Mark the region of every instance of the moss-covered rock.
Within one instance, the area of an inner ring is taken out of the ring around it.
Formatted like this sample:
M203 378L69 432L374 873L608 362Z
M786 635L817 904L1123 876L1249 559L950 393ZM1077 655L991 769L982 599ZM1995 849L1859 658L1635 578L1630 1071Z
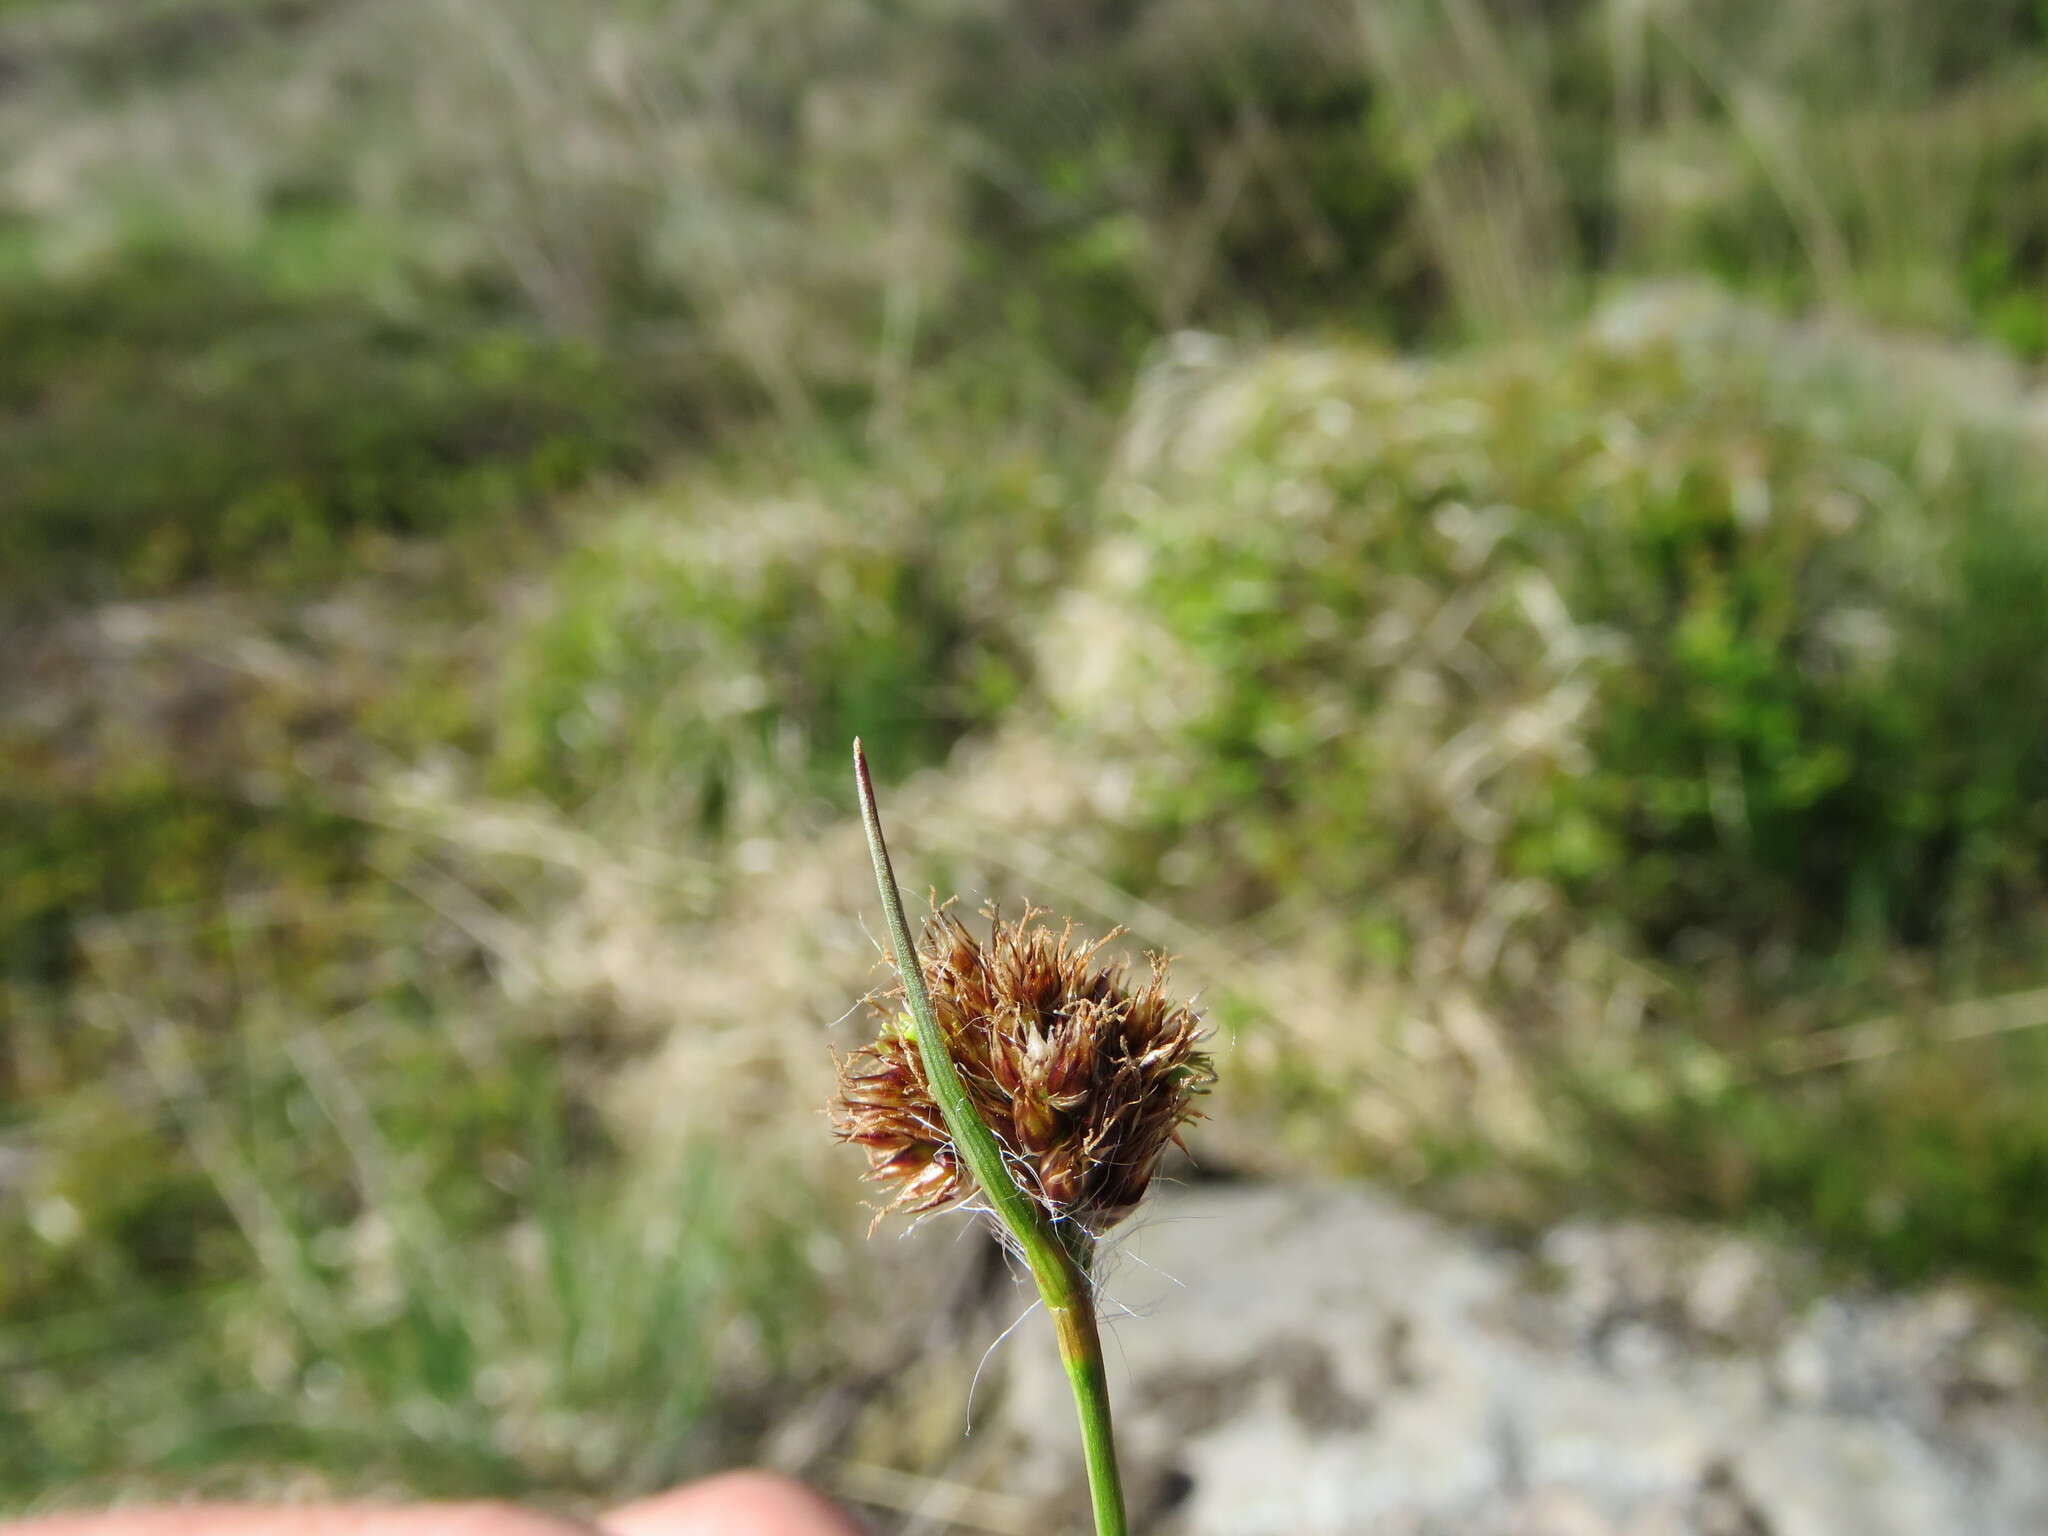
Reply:
M2048 804L2048 513L2026 399L1982 360L1784 324L1701 296L1653 295L1618 306L1577 337L1427 362L1325 345L1241 357L1190 339L1149 375L1127 433L1101 546L1047 637L1040 670L1074 757L1120 775L1109 854L1119 885L1237 938L1210 1005L1229 1037L1215 1136L1244 1159L1398 1169L1514 1214L1543 1189L1779 1221L1893 1277L1968 1269L2043 1296L2039 1214L2040 995L2021 991L1990 1010L1944 1010L1941 997L2039 983Z
M1418 365L1378 353L1290 349L1211 371L1167 368L1151 379L1128 439L1114 556L1087 602L1117 609L1141 631L1106 659L1051 669L1070 720L1143 763L1129 876L1230 891L1224 909L1359 907L1372 921L1423 922L1493 888L1532 881L1542 904L1614 924L1646 954L1962 938L2042 892L2048 870L2048 617L2026 593L2048 580L2048 511L2032 449L2008 422L1975 421L1931 401L1914 410L1825 347L1731 313L1623 337L1619 322L1559 349L1528 347Z
M608 515L562 562L510 646L491 768L500 790L537 789L565 804L628 800L710 832L780 823L811 794L845 803L847 745L863 733L879 772L891 775L938 759L965 730L994 721L1021 690L1031 620L1067 560L1067 535L1086 509L1071 493L1071 459L991 430L986 440L951 437L941 449L912 440L850 463L833 453L768 490L759 474L687 480Z

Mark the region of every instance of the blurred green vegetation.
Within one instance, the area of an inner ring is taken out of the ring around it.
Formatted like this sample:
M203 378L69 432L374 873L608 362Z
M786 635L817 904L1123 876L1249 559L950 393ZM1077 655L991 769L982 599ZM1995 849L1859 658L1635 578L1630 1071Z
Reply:
M813 443L799 473L770 482L744 464L695 472L607 512L552 571L546 600L507 653L492 721L492 784L507 792L538 790L572 809L656 788L671 816L713 836L774 819L789 801L815 795L846 806L845 744L862 731L875 737L877 771L896 775L940 759L966 731L995 723L1028 685L1030 622L1057 590L1085 525L1100 434L1089 430L1058 440L1037 422L1022 430L992 410L955 405L936 423L926 411L875 440Z
M657 1049L604 989L541 983L548 903L587 887L659 882L560 853L573 840L671 852L659 878L702 881L649 909L679 925L718 921L721 870L763 839L802 840L844 806L844 741L857 730L891 779L946 762L963 743L1040 734L1097 777L1130 787L1077 845L1133 901L1312 958L1423 1016L1455 996L1498 1023L1547 1135L1437 1123L1414 1132L1445 1184L1512 1165L1536 1198L1765 1219L1891 1279L1967 1273L2048 1306L2039 1040L1954 1041L1942 1006L2038 983L2048 867L2048 505L2024 395L2048 352L2048 13L2036 0L903 6L861 0L420 7L409 0L25 0L0 7L0 1500L162 1486L261 1487L313 1468L340 1486L522 1492L646 1487L745 1443L837 1358L811 1240L844 1219L715 1145L652 1176L618 1135L609 1089ZM1386 1070L1367 1019L1311 1035L1271 1000L1225 997L1240 1111L1301 1164L1411 1170L1358 1111ZM1874 1013L1925 1027L1868 1064L1778 1073L1772 1053ZM463 837L394 808L432 792L492 823ZM1601 304L1672 277L1713 278L1752 307L1693 294Z
M438 316L410 322L346 297L288 299L251 285L251 273L188 253L144 249L60 282L17 280L0 288L0 397L13 421L0 490L10 510L0 556L15 601L147 595L214 578L274 584L320 580L372 561L378 541L445 536L466 525L525 517L599 472L629 472L660 441L653 384L601 361L590 347L552 341L523 327Z
M2041 1178L2048 1142L2039 1109L2043 1041L2029 1033L1959 1048L1934 1042L1851 1075L1736 1084L1688 1073L1674 1061L1654 1098L1617 1097L1611 1083L1574 1083L1589 1140L1601 1155L1571 1193L1628 1209L1653 1208L1713 1220L1750 1222L1786 1240L1822 1248L1840 1274L1908 1284L1966 1275L1991 1281L2038 1313L2048 1303L2048 1256L2039 1237L2044 1213Z
M1733 329L1680 341L1529 348L1423 371L1394 359L1280 356L1250 371L1181 451L1195 468L1154 476L1127 522L1144 576L1117 599L1151 618L1201 700L1165 739L1144 840L1164 850L1212 839L1246 903L1371 908L1373 895L1434 843L1487 843L1499 877L1553 881L1572 909L1615 914L1644 953L1679 955L1690 935L1741 951L1772 945L1818 959L1851 944L1957 945L2038 906L2048 865L2048 725L2029 704L2048 690L2048 635L2029 596L2048 579L2048 510L2029 451L2006 429L1905 416L1880 379L1827 378ZM1470 776L1433 804L1394 803L1414 765L1401 727L1427 730L1435 764ZM1483 744L1478 733L1520 713L1531 735ZM1460 790L1484 799L1485 831L1460 823ZM1141 864L1125 878L1149 888L1158 872Z
M1992 405L1973 415L1895 387L1896 355L1681 295L1610 314L1594 335L1428 363L1354 350L1281 350L1152 382L1168 405L1139 404L1132 440L1146 443L1100 532L1120 553L1094 608L1139 616L1109 675L1065 690L1061 720L1073 747L1116 762L1137 781L1110 856L1125 889L1180 892L1178 909L1263 934L1336 933L1330 965L1469 997L1515 1027L1566 1142L1521 1155L1547 1199L1606 1198L1772 1221L1898 1279L1974 1270L2048 1301L2037 1245L2040 1050L2030 1037L1943 1047L1934 1024L1867 1069L1786 1076L1771 1048L1859 1018L2038 976L2048 845L2048 722L2028 703L2047 689L2048 622L2029 598L2048 576L2048 506L2018 419ZM1342 1054L1256 1014L1240 1027L1277 1036L1270 1099L1337 1158L1370 1167L1385 1154L1327 1131L1386 1068L1375 1050ZM1627 990L1586 966L1585 941L1635 974L1640 1042L1619 1063L1592 1020ZM1483 1119L1426 1135L1446 1172L1503 1156Z

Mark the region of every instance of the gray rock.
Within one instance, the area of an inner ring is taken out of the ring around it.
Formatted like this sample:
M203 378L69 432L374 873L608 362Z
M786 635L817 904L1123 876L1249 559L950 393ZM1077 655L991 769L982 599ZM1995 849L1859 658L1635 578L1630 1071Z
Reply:
M1572 1223L1523 1254L1359 1188L1233 1188L1166 1195L1112 1260L1105 1294L1129 1312L1110 1325L1109 1363L1138 1528L1178 1536L1827 1536L2019 1536L2048 1530L2048 1423L2040 1409L2043 1349L2039 1332L1952 1289L1911 1297L1817 1295L1810 1266L1724 1234ZM1070 1406L1047 1340L1026 1328L1011 1345L1001 1422L976 1429L1018 1438L1011 1492L1046 1500L1042 1530L1059 1530L1081 1487Z

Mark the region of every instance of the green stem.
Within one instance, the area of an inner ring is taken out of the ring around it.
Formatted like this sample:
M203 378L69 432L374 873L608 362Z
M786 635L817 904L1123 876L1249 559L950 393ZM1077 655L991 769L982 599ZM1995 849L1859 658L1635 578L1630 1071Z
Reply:
M998 1141L972 1105L937 1023L882 832L866 757L857 738L852 750L860 805L877 883L920 1057L956 1151L975 1177L990 1206L1026 1260L1052 1321L1077 1408L1097 1536L1129 1536L1115 1454L1106 1373L1082 1238L1078 1257L1061 1239L1047 1213L1017 1185Z

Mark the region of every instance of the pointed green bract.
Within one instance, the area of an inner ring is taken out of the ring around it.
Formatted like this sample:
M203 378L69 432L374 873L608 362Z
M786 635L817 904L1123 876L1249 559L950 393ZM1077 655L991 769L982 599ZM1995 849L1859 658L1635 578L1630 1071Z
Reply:
M995 1136L974 1110L935 1016L883 835L865 754L856 738L853 753L860 808L880 896L920 1058L957 1154L975 1176L989 1207L1030 1268L1055 1329L1079 1415L1097 1536L1127 1536L1128 1530L1115 1454L1106 1379L1087 1263L1092 1246L1084 1234L1065 1244L1042 1208L1017 1185Z

